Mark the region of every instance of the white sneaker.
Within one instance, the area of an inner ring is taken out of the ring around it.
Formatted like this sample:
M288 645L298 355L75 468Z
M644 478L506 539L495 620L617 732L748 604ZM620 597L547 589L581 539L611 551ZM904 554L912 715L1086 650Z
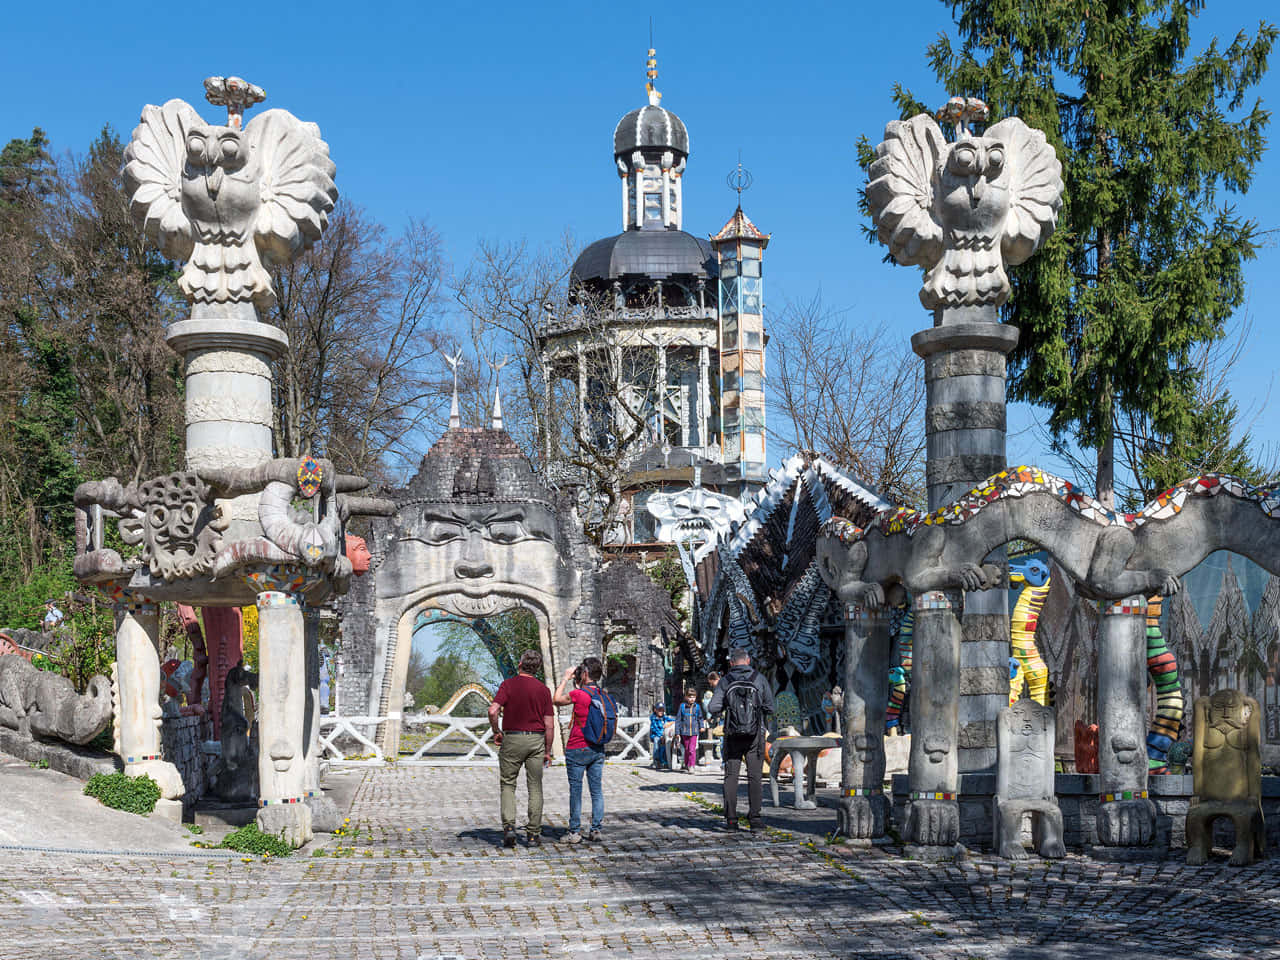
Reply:
M570 831L562 839L563 842L570 844L577 844L582 842L583 837L578 831Z

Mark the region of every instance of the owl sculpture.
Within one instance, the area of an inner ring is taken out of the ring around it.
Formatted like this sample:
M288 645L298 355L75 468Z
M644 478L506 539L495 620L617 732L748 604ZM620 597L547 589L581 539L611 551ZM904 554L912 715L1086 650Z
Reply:
M1063 188L1060 163L1043 133L1012 117L989 126L981 136L972 134L966 123L957 124L959 137L948 144L936 120L924 113L907 120L889 123L870 170L866 194L879 237L901 265L923 265L927 270L920 298L926 309L1004 304L1010 292L1004 264L1020 264L1029 258L1054 231Z
M133 214L165 255L187 261L178 282L182 292L195 306L251 302L260 312L271 308L276 300L267 267L287 262L320 238L338 196L334 180L336 169L316 124L301 121L285 110L273 109L261 113L241 129L239 110L230 111L227 126L206 123L188 103L174 98L161 106L146 106L124 154L123 176Z

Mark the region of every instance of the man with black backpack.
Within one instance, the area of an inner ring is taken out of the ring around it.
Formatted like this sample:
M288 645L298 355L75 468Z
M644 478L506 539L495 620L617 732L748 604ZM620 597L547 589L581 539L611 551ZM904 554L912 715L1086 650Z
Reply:
M604 807L603 778L606 743L613 737L617 722L617 705L601 686L603 667L599 657L586 657L580 665L567 670L552 698L554 706L573 706L569 737L564 748L570 796L569 830L563 841L573 844L581 842L582 781L585 773L591 796L591 827L584 839L594 842L600 841ZM570 682L575 686L568 690Z
M738 787L740 763L745 760L747 768L749 809L748 816L751 832L761 832L764 828L762 813L762 772L767 725L766 717L775 711L771 688L766 678L750 666L750 656L746 649L739 647L730 651L730 668L716 686L709 709L712 716L724 713L724 773L723 792L726 830L738 830L737 813Z

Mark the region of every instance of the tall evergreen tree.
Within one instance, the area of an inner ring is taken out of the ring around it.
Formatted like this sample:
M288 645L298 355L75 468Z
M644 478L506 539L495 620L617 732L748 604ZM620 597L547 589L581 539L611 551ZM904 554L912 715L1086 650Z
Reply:
M927 51L933 70L949 94L979 96L992 107L992 119L1014 115L1045 131L1063 163L1065 190L1058 230L1037 257L1010 271L1013 290L1002 319L1021 328L1020 344L1011 358L1010 397L1048 407L1054 440L1096 450L1096 491L1104 503L1115 503L1115 439L1124 414L1144 417L1161 437L1196 446L1195 431L1222 427L1220 419L1197 410L1194 398L1201 372L1193 360L1197 346L1223 337L1228 319L1244 298L1243 264L1255 254L1258 231L1256 222L1238 214L1224 194L1245 192L1264 148L1269 112L1248 94L1264 75L1278 28L1264 22L1253 37L1242 31L1224 48L1216 39L1200 54L1188 55L1192 18L1204 8L1204 0L945 0L957 22L958 46L943 34ZM894 94L906 116L925 108L901 87Z

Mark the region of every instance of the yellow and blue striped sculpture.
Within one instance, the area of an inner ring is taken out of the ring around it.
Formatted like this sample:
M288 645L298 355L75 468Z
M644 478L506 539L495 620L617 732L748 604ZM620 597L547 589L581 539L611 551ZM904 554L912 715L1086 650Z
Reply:
M1048 705L1048 669L1036 646L1035 637L1041 610L1050 590L1051 578L1048 565L1041 560L1033 559L1022 563L1010 563L1010 586L1023 585L1010 618L1012 652L1010 678L1009 704L1013 705L1020 699L1024 678L1027 684L1031 699L1043 705Z

